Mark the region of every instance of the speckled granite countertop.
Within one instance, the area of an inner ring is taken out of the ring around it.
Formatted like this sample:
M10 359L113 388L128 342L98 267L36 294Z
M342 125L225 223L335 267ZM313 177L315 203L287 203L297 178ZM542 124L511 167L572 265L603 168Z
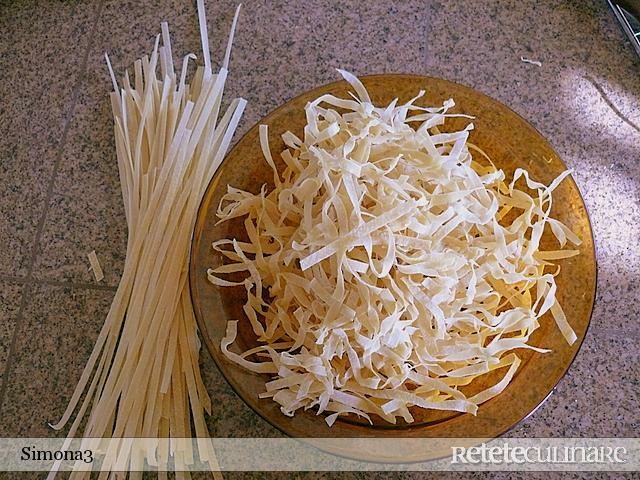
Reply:
M543 406L511 433L515 436L637 436L640 431L640 350L640 63L604 1L506 1L502 2L386 1L247 1L235 43L229 93L246 97L250 101L239 134L279 104L308 89L336 79L335 66L361 74L400 72L432 75L467 84L511 106L546 136L574 173L591 215L598 251L598 293L590 331L572 368ZM108 96L110 85L101 54L108 50L118 73L149 50L161 20L169 21L176 56L200 49L194 2L177 0L149 1L4 1L0 5L0 430L2 436L53 436L45 423L63 412L103 321L122 270L126 243L126 231L116 163ZM208 424L213 436L278 436L277 432L248 409L225 384L207 353L202 353L203 375L216 406ZM236 2L209 0L208 6L214 58L220 58ZM96 249L107 277L97 286L88 270L86 252ZM299 478L395 478L396 474L309 474ZM280 478L278 474L229 474L229 478ZM520 55L541 61L542 67L520 62ZM465 475L433 474L433 478L459 478ZM424 473L403 476L431 479ZM490 477L519 478L515 473ZM469 478L489 476L471 473Z

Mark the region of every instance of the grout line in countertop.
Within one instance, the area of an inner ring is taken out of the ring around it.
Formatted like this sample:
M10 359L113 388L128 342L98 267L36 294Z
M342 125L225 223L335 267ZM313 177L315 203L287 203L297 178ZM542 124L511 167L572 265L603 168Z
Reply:
M74 84L68 113L65 118L60 143L57 148L53 169L48 182L45 198L45 203L37 225L35 237L29 258L29 263L24 281L25 286L23 290L18 312L15 319L15 326L7 354L7 360L0 387L0 414L2 409L6 395L7 386L12 373L13 362L18 334L22 327L25 307L33 285L33 269L37 258L46 219L54 191L54 186L60 167L64 147L79 96L80 89L85 79L89 55L94 44L93 41L105 0L98 0L94 19L87 34L87 44L84 51L81 66Z
M42 279L38 280L33 280L30 282L34 285L44 285L61 287L66 288L78 288L91 290L110 291L115 292L117 289L117 287L111 285L94 283L86 282L70 282L51 280Z
M57 280L43 279L29 278L25 276L21 277L15 276L0 275L0 281L9 283L13 283L23 285L28 283L32 285L42 285L57 286L67 288L80 288L94 290L113 291L117 291L117 286L115 286L103 283L103 284L87 282L61 281Z
M622 329L615 330L601 325L597 326L595 325L591 325L587 333L587 336L591 336L598 339L619 339L640 338L640 328Z
M8 275L0 275L0 281L1 281L9 283L16 283L21 284L25 283L26 279L26 277L20 277Z
M432 11L433 6L433 2L430 1L427 8L422 9L425 16L424 23L425 21L425 35L423 40L424 42L424 52L423 61L424 75L431 75L429 70L433 62L434 59L430 45L429 39L431 35L432 28L430 14Z
M610 99L603 87L590 76L585 74L584 78L597 90L603 100L616 115L624 122L639 133L640 133L640 127L627 117L624 113L620 111L617 107Z
M45 279L38 279L34 278L0 275L0 281L9 283L13 283L21 285L25 285L28 283L31 285L45 285L62 287L67 288L79 288L93 290L111 291L115 292L117 290L117 286L112 285L87 282L82 282L64 281Z

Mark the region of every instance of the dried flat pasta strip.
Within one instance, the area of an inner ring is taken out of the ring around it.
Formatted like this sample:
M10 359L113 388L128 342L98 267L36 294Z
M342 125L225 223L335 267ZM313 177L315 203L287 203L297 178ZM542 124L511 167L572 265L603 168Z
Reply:
M91 269L93 271L96 282L101 282L104 278L104 274L99 261L97 255L95 251L91 251L87 256L90 263Z
M166 470L170 453L178 470L194 463L192 442L172 443L171 453L167 448L131 453L132 438L158 438L187 439L198 436L199 458L210 463L214 478L222 479L214 452L204 439L208 436L204 413L211 412L211 401L202 381L198 359L200 346L187 277L190 241L199 205L208 184L225 155L247 102L236 98L219 119L233 33L230 37L223 66L217 74L212 73L203 0L197 0L205 67L199 67L192 82L187 84L187 65L192 53L183 58L180 79L174 67L168 25L163 23L151 56L135 62L133 86L127 72L120 87L108 57L107 64L114 88L111 98L117 158L128 230L127 253L121 280L101 331L67 407L59 422L50 426L59 431L73 417L66 444L74 437L83 423L83 443L103 438L129 438L121 446L110 451L103 462L101 479L109 475L126 478L126 471L141 472L144 461ZM248 244L241 244L229 254L232 260L245 261ZM98 282L104 276L94 251L88 257ZM261 275L251 263L239 270L254 273L253 281L258 283ZM75 471L70 478L89 478L89 471ZM224 267L217 272L227 274L240 267ZM53 478L60 465L57 460L48 478ZM230 191L233 201L243 197L240 192ZM266 246L261 251L270 256L274 250ZM236 26L239 10L235 11L232 29ZM263 308L263 304L255 303L252 308Z

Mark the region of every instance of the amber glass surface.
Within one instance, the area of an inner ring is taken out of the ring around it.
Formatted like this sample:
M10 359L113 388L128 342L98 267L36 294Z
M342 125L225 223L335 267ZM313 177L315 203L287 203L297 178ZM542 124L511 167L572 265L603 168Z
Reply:
M228 320L240 319L236 348L243 351L256 345L255 337L241 309L246 297L244 287L228 288L216 287L207 281L206 270L221 264L223 260L211 248L212 241L223 238L245 238L241 220L217 225L216 208L228 185L257 193L263 183L272 186L272 175L261 155L257 124L238 143L228 155L209 187L201 204L193 238L190 266L190 280L195 311L204 343L224 376L239 396L262 417L287 435L294 437L463 437L492 438L505 432L536 409L566 372L580 347L587 330L595 296L596 276L596 260L591 227L582 197L572 178L565 180L554 193L552 215L566 224L583 240L580 256L561 261L557 296L579 340L573 346L567 345L550 316L543 317L540 328L531 336L531 344L552 349L550 353L542 354L530 351L517 351L523 362L513 380L502 394L481 405L477 415L412 409L416 423L391 425L377 418L373 426L356 418L339 419L330 429L322 417L311 411L298 413L292 418L283 415L273 400L257 398L269 376L252 373L230 362L221 354L220 345ZM474 115L474 127L469 140L487 153L498 167L504 169L508 179L517 167L525 167L534 179L547 183L567 168L547 141L522 118L506 106L466 86L435 78L406 75L378 75L361 78L375 104L385 105L397 97L402 102L414 97L420 89L427 93L417 104L438 105L450 97L456 101L454 112ZM351 87L346 82L340 81L310 91L281 106L259 122L269 126L272 153L285 149L279 135L288 130L300 135L305 124L304 104L324 93L346 96ZM444 451L423 452L418 449L394 460L418 461L445 455ZM453 117L442 130L459 129L471 120ZM333 453L373 460L367 452L339 452ZM549 231L543 238L543 248L554 248L555 240ZM485 375L475 388L495 382L496 378ZM330 443L325 443L325 449L331 450ZM502 376L504 370L495 373Z

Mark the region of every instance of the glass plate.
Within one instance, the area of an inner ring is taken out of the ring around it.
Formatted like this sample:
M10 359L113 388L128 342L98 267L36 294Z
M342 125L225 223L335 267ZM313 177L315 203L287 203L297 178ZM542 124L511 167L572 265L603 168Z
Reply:
M283 415L275 401L257 398L269 377L247 371L228 361L221 353L220 346L228 320L240 318L237 345L241 352L258 344L241 308L247 296L243 287L216 287L207 281L206 269L221 264L222 260L211 248L212 241L223 238L244 238L242 220L216 225L216 208L228 185L257 193L264 182L272 187L272 173L261 155L257 124L232 149L209 186L201 204L193 237L190 265L190 283L195 313L203 341L221 372L234 390L254 411L271 424L291 437L378 437L383 438L460 437L493 438L505 432L533 412L548 396L569 367L579 349L589 325L596 289L596 259L590 221L581 195L571 176L554 191L552 216L562 221L583 240L580 255L561 261L561 271L557 278L557 296L578 338L573 347L567 344L549 314L542 318L540 327L531 337L531 344L552 349L551 353L541 354L527 350L518 350L522 364L509 386L498 396L481 405L477 415L412 408L415 423L391 425L380 419L373 426L358 418L341 418L331 428L313 411L299 412L292 418ZM406 75L376 75L361 78L376 105L386 105L398 96L401 103L415 96L419 90L425 90L427 95L416 103L423 105L438 105L452 97L457 104L453 111L473 115L475 128L470 135L470 141L484 150L509 179L516 167L525 167L535 180L548 183L567 168L549 144L532 126L505 105L466 86L435 78ZM258 123L269 125L272 153L285 149L279 135L289 130L300 136L305 123L304 104L328 92L345 98L352 87L341 81L314 89L284 104ZM446 450L425 452L418 450L404 452L396 461L422 461L451 454ZM442 130L460 129L471 120L451 117ZM376 460L365 452L331 451L337 454L365 460ZM550 233L543 236L542 247L551 250L556 242ZM485 374L481 381L495 383L496 379ZM331 450L330 444L325 443L323 449ZM476 379L476 388L484 387ZM502 368L496 375L505 374Z

